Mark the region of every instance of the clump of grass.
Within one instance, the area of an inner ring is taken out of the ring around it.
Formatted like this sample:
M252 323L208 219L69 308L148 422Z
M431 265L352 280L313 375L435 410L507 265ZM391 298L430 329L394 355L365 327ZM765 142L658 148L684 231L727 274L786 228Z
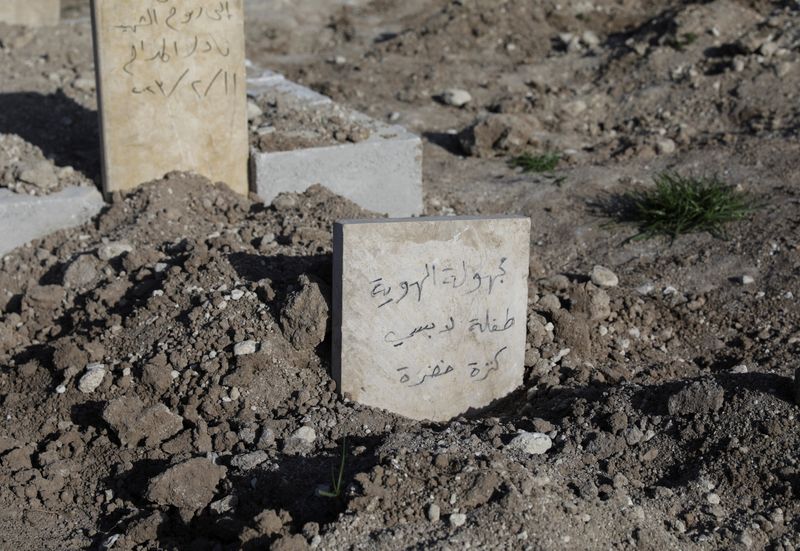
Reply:
M716 177L686 177L673 173L663 173L654 177L655 188L626 193L620 199L613 215L618 221L637 224L640 232L634 239L644 239L662 235L668 236L673 239L682 234L707 231L717 238L727 238L724 227L728 223L744 219L758 207L749 194L737 190Z
M678 36L674 36L667 40L667 45L678 51L683 52L685 49L696 41L698 37L695 33L686 33Z
M320 496L336 499L341 497L344 486L344 475L346 463L346 439L343 439L342 444L341 458L339 464L338 477L337 475L333 466L332 466L330 491L319 491Z
M528 173L532 172L536 173L551 172L556 168L561 159L560 155L556 153L548 153L536 155L526 153L513 158L508 161L509 166L513 168L521 168L523 172Z

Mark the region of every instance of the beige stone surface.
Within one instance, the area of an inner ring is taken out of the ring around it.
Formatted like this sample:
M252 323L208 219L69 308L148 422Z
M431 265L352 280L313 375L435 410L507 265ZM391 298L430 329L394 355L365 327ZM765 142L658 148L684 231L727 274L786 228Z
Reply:
M31 26L46 26L58 24L60 19L60 0L0 0L0 21L11 24Z
M486 405L516 389L523 381L529 260L530 220L524 217L449 217L338 222L334 228L334 279L333 372L340 392L354 401L398 413L410 418L443 421Z
M242 0L93 0L93 20L104 157L104 186L107 192L128 189L174 170L191 171L225 183L240 193L247 193L248 144L246 114L246 86Z

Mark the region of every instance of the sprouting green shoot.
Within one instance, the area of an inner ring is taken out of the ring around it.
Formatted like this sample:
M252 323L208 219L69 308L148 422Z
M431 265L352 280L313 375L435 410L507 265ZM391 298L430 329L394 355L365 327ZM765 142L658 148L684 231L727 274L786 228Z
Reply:
M342 495L344 475L346 463L346 438L343 438L342 445L341 457L339 466L338 475L336 474L335 467L332 466L331 473L332 482L330 491L320 491L318 495L331 498L338 498Z
M728 185L716 177L701 178L681 176L675 173L663 173L654 177L655 188L641 190L624 194L618 204L613 215L619 222L626 222L638 225L640 232L634 239L650 238L659 235L666 235L673 239L682 234L707 231L717 238L727 238L723 226L730 222L741 220L758 208L751 196Z
M526 153L513 158L508 161L509 166L513 168L521 168L523 172L528 173L532 172L536 173L551 172L556 168L561 159L560 155L556 153L548 153L537 155Z
M698 36L694 33L686 33L679 36L674 36L667 41L667 45L678 51L683 51L697 40Z

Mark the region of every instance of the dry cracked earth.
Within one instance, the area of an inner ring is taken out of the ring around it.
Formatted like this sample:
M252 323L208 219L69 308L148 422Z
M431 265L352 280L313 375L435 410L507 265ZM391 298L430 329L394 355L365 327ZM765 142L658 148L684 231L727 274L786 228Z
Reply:
M525 385L491 407L442 424L416 422L340 399L330 376L331 225L335 219L376 216L318 186L302 194L281 194L271 206L189 174L174 173L125 195L115 193L106 209L88 224L39 239L4 256L0 270L0 545L3 549L183 549L219 551L238 549L755 549L800 549L800 436L795 374L800 365L800 6L797 2L752 0L675 1L377 0L344 3L307 0L269 3L247 22L248 58L379 119L395 121L424 136L424 185L427 214L521 213L533 219ZM62 25L38 31L0 24L0 185L21 193L46 193L67 185L97 185L99 160L90 29L85 1L66 0ZM610 223L603 208L629 189L651 186L653 176L666 170L719 177L756 197L759 208L720 239L703 232L667 239L634 240L637 228ZM530 174L508 166L509 157L522 153L559 152L563 159L553 174ZM453 101L452 88L468 93L469 102ZM344 465L338 494L330 476Z

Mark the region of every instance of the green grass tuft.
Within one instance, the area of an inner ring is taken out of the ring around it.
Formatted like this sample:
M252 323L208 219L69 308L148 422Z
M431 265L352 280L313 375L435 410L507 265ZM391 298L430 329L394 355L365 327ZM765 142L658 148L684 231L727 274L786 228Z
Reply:
M537 155L527 153L513 158L508 161L509 166L513 168L521 168L523 172L528 173L533 172L537 173L548 172L552 172L557 166L561 159L560 155L556 153L548 153Z
M346 453L346 438L343 438L342 445L341 458L339 464L338 477L332 466L332 471L330 491L320 491L318 495L325 497L337 499L341 498L344 487L344 476L347 456Z
M626 193L620 199L612 215L620 222L632 223L638 225L640 233L634 239L650 238L660 235L665 235L673 239L682 234L707 231L717 238L727 238L723 227L728 223L744 219L758 207L749 194L739 191L715 177L704 178L684 177L674 173L663 173L654 177L655 188Z
M667 45L678 51L682 52L686 50L686 48L694 43L699 37L694 33L686 33L679 36L674 36L667 40Z

